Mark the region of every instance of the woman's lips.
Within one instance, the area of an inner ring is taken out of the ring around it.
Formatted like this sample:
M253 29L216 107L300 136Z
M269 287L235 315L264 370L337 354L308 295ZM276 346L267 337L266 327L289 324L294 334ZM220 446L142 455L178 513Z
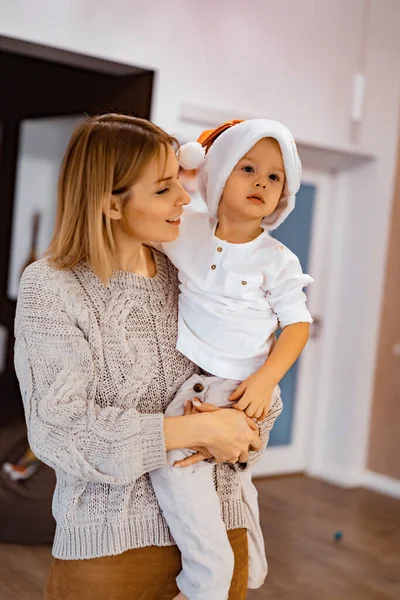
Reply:
M174 220L167 220L166 222L171 225L176 227L180 225L182 219L178 218Z

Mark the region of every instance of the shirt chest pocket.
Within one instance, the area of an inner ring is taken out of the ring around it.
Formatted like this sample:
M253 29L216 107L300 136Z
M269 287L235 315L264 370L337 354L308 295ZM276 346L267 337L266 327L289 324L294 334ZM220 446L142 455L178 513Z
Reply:
M225 280L224 291L226 296L235 299L256 299L265 297L265 292L262 288L263 278L262 274L256 275L250 275L235 273L228 273Z

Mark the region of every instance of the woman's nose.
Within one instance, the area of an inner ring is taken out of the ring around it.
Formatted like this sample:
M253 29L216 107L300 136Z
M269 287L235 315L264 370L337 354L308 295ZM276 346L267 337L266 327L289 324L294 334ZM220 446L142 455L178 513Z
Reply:
M180 186L180 191L178 195L178 204L181 205L186 205L190 203L191 202L191 198L182 185L181 183Z

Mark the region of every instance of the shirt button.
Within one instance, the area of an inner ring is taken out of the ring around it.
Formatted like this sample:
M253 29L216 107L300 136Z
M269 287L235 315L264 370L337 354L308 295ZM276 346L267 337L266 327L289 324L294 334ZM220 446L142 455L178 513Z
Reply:
M243 279L242 284L243 285L247 285L247 281L244 281Z
M223 248L221 247L217 247L217 251L220 252L224 251L223 250Z
M212 266L211 264L211 269L214 270L216 269L216 265L214 263Z
M203 391L204 387L201 383L196 383L193 387L194 392L199 393Z

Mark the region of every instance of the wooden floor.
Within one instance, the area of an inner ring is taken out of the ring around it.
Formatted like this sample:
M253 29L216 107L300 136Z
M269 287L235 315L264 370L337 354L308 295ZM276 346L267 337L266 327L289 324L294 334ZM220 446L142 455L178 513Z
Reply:
M266 537L270 571L267 582L260 590L248 592L248 600L400 600L400 501L360 489L346 490L300 476L257 480L260 497L262 526ZM49 547L0 545L0 600L40 600L51 558ZM336 530L343 531L343 538L335 543L334 536Z

